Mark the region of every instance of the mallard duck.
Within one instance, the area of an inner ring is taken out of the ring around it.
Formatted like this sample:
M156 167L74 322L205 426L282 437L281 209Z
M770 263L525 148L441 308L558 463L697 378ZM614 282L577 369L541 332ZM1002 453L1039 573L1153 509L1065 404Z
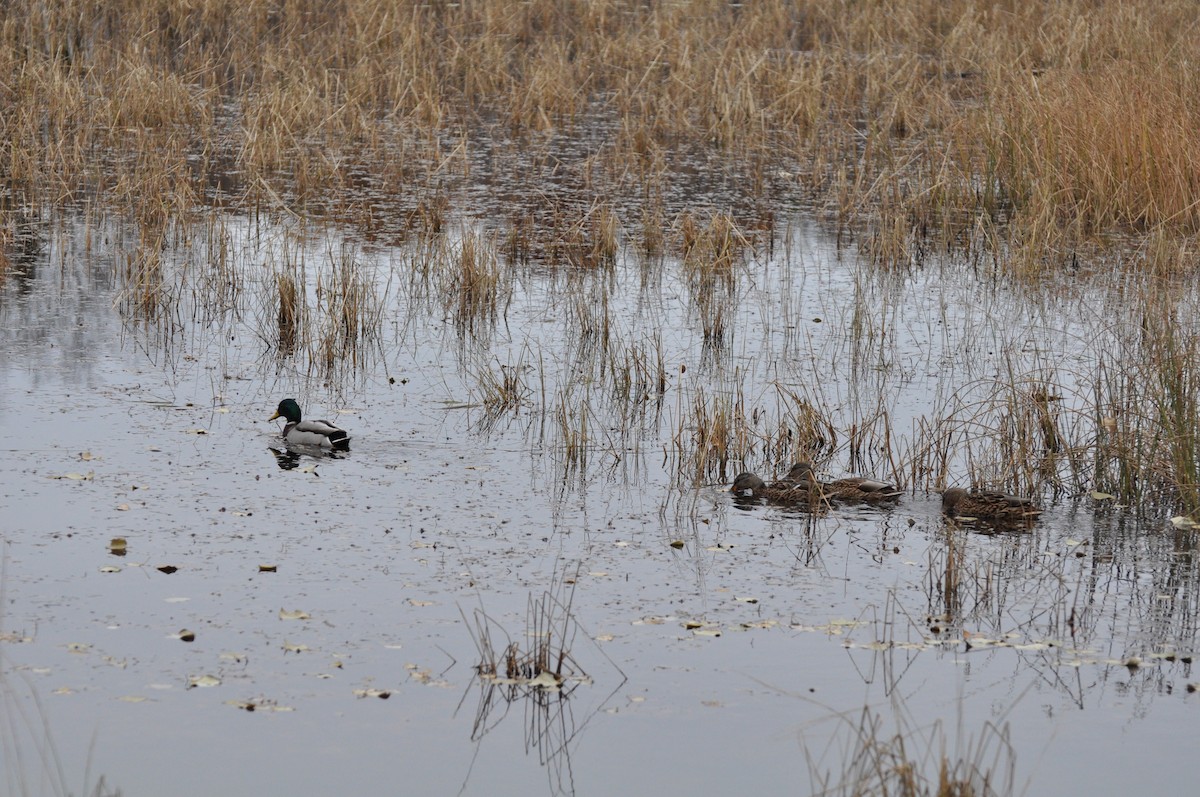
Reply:
M735 477L730 489L736 498L762 498L773 502L793 504L807 502L811 499L810 491L805 487L780 481L769 485L754 473L744 472Z
M865 477L848 477L827 482L819 481L810 462L801 462L794 465L789 472L777 485L791 484L799 488L806 489L821 497L834 500L868 502L883 502L897 500L904 492L889 483Z
M275 413L268 421L283 417L287 421L281 436L290 444L329 448L340 451L349 451L350 439L346 431L325 420L302 420L300 407L295 400L288 398L280 402Z
M1028 522L1037 518L1043 511L1029 499L1005 494L1000 492L968 490L956 487L945 490L942 494L942 502L943 512L951 517L962 518L971 518L993 521L1015 521Z

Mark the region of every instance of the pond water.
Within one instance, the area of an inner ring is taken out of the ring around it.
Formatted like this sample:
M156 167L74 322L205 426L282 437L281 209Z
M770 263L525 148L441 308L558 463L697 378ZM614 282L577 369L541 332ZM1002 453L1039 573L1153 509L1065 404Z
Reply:
M1090 366L1105 356L1104 286L1071 283L1032 291L953 263L907 274L877 276L802 217L738 259L716 310L681 260L641 258L625 244L610 267L502 269L494 314L471 302L428 254L440 245L459 252L472 227L391 248L357 241L349 234L228 215L172 247L162 263L164 289L148 309L125 270L138 238L119 224L67 218L39 228L0 286L0 533L3 539L3 766L8 794L87 792L99 781L125 795L398 793L419 794L809 793L847 779L865 706L878 718L880 743L903 733L911 760L933 780L942 754L991 770L994 788L1033 794L1138 791L1193 782L1199 695L1192 695L1198 581L1192 532L1173 529L1167 511L1135 511L1077 490L1045 490L1046 514L1030 532L986 534L948 524L913 468L923 423L971 407L945 460L945 483L967 484L972 467L987 471L995 385L1049 374L1067 412L1081 411ZM821 466L833 476L861 467L909 488L896 508L834 506L824 513L734 504L724 486L739 469L781 474L795 455L776 436L808 406L830 423ZM545 595L577 674L560 693L479 681L476 623L490 617L492 645L536 646L526 624ZM285 396L350 430L350 454L278 456L280 425L265 420ZM295 274L305 309L299 344L282 357L275 277ZM700 440L716 406L748 420L745 454L723 459ZM349 282L362 288L352 336L329 297ZM488 386L508 377L514 400L504 404ZM331 335L355 360L319 354ZM853 457L853 426L869 430Z

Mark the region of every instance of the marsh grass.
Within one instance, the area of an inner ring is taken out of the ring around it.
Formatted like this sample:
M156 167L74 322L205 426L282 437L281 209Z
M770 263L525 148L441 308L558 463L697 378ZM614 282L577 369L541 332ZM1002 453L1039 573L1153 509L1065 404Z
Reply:
M510 698L539 691L557 691L586 681L588 677L570 652L579 629L573 615L574 589L579 572L574 577L556 576L541 596L529 598L523 637L514 638L482 609L476 609L471 620L464 615L464 621L478 653L479 661L475 668L481 678L509 687ZM493 633L498 633L506 639L502 646L493 639Z
M320 365L325 375L333 374L342 366L357 371L364 367L369 356L377 351L384 304L376 289L376 281L368 274L356 251L344 245L340 251L328 253L329 270L318 274L316 313L318 328L312 360Z
M503 267L494 242L477 232L466 230L456 244L445 238L439 238L439 247L435 255L441 271L440 288L443 306L452 316L460 335L467 337L486 337L486 333L504 311L511 297L511 273Z
M811 780L810 794L821 796L883 794L910 797L999 797L1016 793L1016 755L1007 724L988 722L975 734L969 734L961 727L949 729L940 721L928 726L918 725L901 707L897 709L894 729L889 730L879 711L866 706L858 716L842 715L837 718L839 725L829 746L841 743L841 749L831 755L840 761L839 771L831 771L822 766L822 754L814 753L811 745L805 744Z
M805 456L930 490L961 479L1026 492L1081 493L1092 487L1159 496L1200 512L1192 332L1181 322L1192 300L1145 301L1145 341L1114 331L1125 355L1090 374L1013 360L991 384L977 374L902 431L883 387L859 395L762 399L759 386L728 374L753 266L773 256L775 215L809 207L826 218L844 246L857 246L869 271L904 278L925 267L973 269L979 277L1042 287L1096 253L1126 272L1171 280L1196 268L1187 240L1200 226L1195 78L1197 7L1183 2L1000 4L916 0L853 9L802 0L731 4L694 0L671 4L489 0L465 5L352 0L314 9L170 0L155 7L66 0L52 6L16 4L0 23L7 141L0 162L9 219L80 206L135 229L115 257L125 317L171 335L190 289L210 322L240 313L247 284L264 282L234 255L218 214L239 211L261 220L349 225L366 239L413 243L404 278L415 304L434 297L463 340L483 346L507 313L521 269L563 272L572 357L589 379L542 377L538 430L555 429L565 464L638 445L630 426L655 424L664 408L674 407L666 453L680 472L707 483L737 461L775 466ZM270 268L260 333L282 353L304 352L308 371L361 370L381 344L382 299L360 251L330 251L312 283L286 265ZM662 344L644 346L645 330L622 324L610 298L624 248L640 251L643 288L661 286L676 257L708 382L670 380ZM865 293L852 300L850 376L861 381L891 368L885 343L903 321ZM518 384L477 376L490 406L510 409ZM178 263L180 245L191 245L191 263Z
M289 355L295 351L303 315L304 306L301 297L300 288L294 275L286 272L275 274L275 284L278 296L277 325L278 329L277 348L281 355Z
M840 5L788 0L741 5L694 0L667 5L498 0L468 4L383 4L378 0L348 0L320 9L232 8L219 0L104 6L69 0L52 8L18 3L0 26L0 65L15 78L5 88L11 142L0 173L20 202L57 204L91 195L134 212L187 216L226 163L237 163L244 192L229 199L253 208L266 186L297 208L322 206L370 174L390 193L417 180L429 189L474 161L471 151L484 137L530 145L599 128L616 132L589 153L579 181L586 207L616 188L653 220L681 170L706 153L745 164L739 194L753 202L785 178L831 212L837 227L860 233L870 259L886 267L911 266L935 250L958 249L981 222L1010 221L1015 246L1006 248L1016 270L1056 268L1071 245L1111 232L1160 229L1184 235L1198 227L1196 109L1190 69L1197 45L1185 35L1198 21L1194 5L1182 3L996 5L920 0L845 11ZM600 213L564 239L576 259L602 262L610 257L614 217ZM446 207L418 199L409 206L426 230L441 230ZM564 160L541 158L533 183L551 185ZM378 223L378 203L350 203L366 228ZM641 239L648 252L659 248L652 228Z

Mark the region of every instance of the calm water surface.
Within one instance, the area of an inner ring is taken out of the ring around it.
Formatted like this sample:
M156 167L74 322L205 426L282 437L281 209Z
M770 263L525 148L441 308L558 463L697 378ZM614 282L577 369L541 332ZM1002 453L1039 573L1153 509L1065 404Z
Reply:
M83 793L101 778L125 795L298 794L804 794L813 791L813 767L841 779L864 705L879 713L883 739L903 729L930 778L940 752L1000 766L995 780L1027 794L1114 793L1194 784L1200 727L1191 663L1154 655L1196 650L1197 575L1192 540L1166 521L1084 498L1045 496L1050 508L1032 534L983 535L946 527L934 495L915 489L894 509L836 507L824 516L733 504L715 474L689 477L673 441L695 434L689 409L695 395L736 395L769 426L787 410L784 389L822 406L843 435L827 470L846 473L845 429L874 406L886 407L900 452L922 419L971 401L1009 368L1076 373L1104 354L1096 287L1064 285L1030 297L953 266L876 280L808 224L797 221L769 254L750 255L739 269L725 348L706 347L685 270L673 259L646 265L626 251L609 274L520 270L498 319L465 333L434 285L412 277L416 254L229 217L220 226L240 287L231 293L199 280L201 255L183 252L168 265L180 279L164 324L136 323L118 275L129 242L118 229L68 222L11 265L0 288L0 536L3 540L3 766L8 794ZM353 262L371 285L382 322L357 367L326 374L305 355L277 357L271 267L302 255L310 310L333 262ZM528 604L565 577L573 581L570 654L591 679L560 695L508 699L475 681L478 652L463 617L487 612L498 648L510 638L525 647ZM661 353L669 377L662 400L624 424L583 345L604 296L611 346ZM351 430L354 450L345 457L277 461L279 426L264 421L285 396ZM529 390L519 411L487 418L480 374L517 370ZM557 418L588 417L588 460L572 463ZM727 470L784 471L788 465L762 453ZM966 575L955 590L945 587L950 541ZM1011 745L970 752L994 725ZM129 543L124 557L108 548L118 535Z

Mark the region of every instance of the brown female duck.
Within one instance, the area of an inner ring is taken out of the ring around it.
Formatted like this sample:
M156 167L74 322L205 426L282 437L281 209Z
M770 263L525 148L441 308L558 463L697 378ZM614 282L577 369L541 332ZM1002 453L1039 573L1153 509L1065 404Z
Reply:
M806 487L780 480L769 485L754 473L744 472L735 477L730 489L736 498L759 498L778 503L798 503L810 501L810 492Z
M999 492L970 490L956 487L945 490L942 495L943 512L951 517L1007 522L1032 522L1043 511L1029 499L1005 494Z
M805 489L821 497L834 500L861 502L884 502L898 499L904 493L892 484L865 477L848 477L827 482L819 481L810 462L801 462L794 465L786 476L777 484L790 483L801 489Z

